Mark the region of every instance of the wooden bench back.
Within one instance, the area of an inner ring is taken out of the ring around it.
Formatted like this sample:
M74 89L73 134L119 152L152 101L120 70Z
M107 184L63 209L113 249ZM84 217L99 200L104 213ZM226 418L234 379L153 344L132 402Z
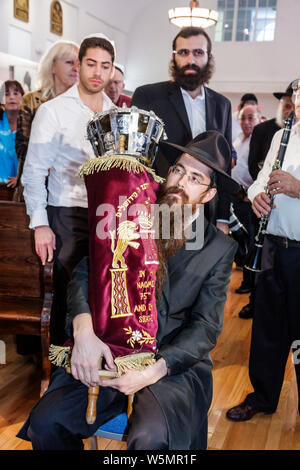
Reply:
M29 224L29 220L24 203L5 201L0 201L0 296L13 296L31 298L39 298L43 296L42 286L43 280L43 268L39 258L35 253L34 244L34 232L28 228Z
M7 183L0 183L0 200L4 200L9 201L13 200L14 193L14 189L7 187Z

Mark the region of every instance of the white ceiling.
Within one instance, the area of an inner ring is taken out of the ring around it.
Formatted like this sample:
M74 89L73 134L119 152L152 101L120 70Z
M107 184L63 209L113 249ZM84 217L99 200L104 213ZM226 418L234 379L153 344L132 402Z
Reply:
M97 16L101 18L102 21L125 33L129 32L133 21L140 11L152 3L160 2L160 0L72 0L64 0L68 3L72 3L93 13Z

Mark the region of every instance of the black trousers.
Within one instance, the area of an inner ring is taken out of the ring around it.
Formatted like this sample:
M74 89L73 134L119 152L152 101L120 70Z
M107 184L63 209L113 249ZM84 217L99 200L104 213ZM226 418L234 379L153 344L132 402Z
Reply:
M82 440L93 435L100 425L127 409L127 396L111 388L101 388L97 404L97 418L94 424L89 426L86 422L85 413L87 405L87 387L65 372L61 367L52 374L51 383L46 393L33 409L29 417L16 437L31 441L34 450L83 450L83 444ZM128 430L127 447L132 450L159 450L168 449L168 432L164 415L156 399L149 389L145 388L135 394L133 408L132 421Z
M300 277L300 247L284 248L266 238L263 250L263 257L262 261L264 270L258 276L255 294L254 312L249 365L249 375L254 391L246 397L246 402L255 408L267 412L274 412L277 407L283 382L286 364L293 342L300 339L300 316L299 299ZM300 364L294 364L296 373L299 398L300 382Z
M248 232L248 237L246 245L247 251L246 253L244 244L238 248L237 252L235 256L235 260L239 265L243 265L245 261L247 256L247 252L251 251L254 245L255 227L255 216L251 208L251 203L243 199L243 195L239 196L234 196L233 201L233 207L235 214L240 222L242 223ZM247 275L247 273L244 274Z
M56 237L56 249L54 252L54 290L53 307L50 332L51 338L51 342L57 345L61 345L66 341L65 324L67 306L66 302L67 286L71 278L72 272L75 267L84 256L88 256L89 252L88 212L87 208L75 207L60 207L48 206L47 211L48 212L49 224Z

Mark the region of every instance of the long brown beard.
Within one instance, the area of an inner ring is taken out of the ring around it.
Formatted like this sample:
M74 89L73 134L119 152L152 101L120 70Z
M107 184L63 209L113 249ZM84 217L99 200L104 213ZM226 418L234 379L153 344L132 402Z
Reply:
M177 251L181 249L187 239L184 232L184 204L188 204L188 197L182 189L175 187L166 188L165 184L163 184L158 195L158 199L157 201L160 208L164 204L172 208L170 215L170 229L168 238L164 238L162 213L159 213L158 230L156 241L159 265L156 276L156 296L158 300L161 298L163 284L165 280L167 271L167 262ZM181 203L179 203L176 197L171 195L175 193L181 195ZM181 216L181 224L179 231L176 223Z
M170 74L172 78L179 86L188 91L193 91L201 85L207 84L211 78L213 74L214 70L214 64L213 59L209 59L208 63L202 68L194 64L187 65L183 67L179 68L173 58L170 63L169 70ZM195 70L195 74L187 74L183 73L188 69L192 69Z

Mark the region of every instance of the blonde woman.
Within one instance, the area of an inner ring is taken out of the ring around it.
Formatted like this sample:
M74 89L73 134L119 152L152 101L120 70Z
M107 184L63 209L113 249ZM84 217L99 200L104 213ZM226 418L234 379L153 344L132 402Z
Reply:
M18 180L18 186L14 198L16 200L23 200L21 186L19 182L22 172L27 150L30 134L32 121L39 106L43 103L63 93L72 86L73 86L78 79L78 66L79 68L78 55L79 48L76 43L69 41L58 41L48 51L41 60L38 70L38 90L27 94L23 98L20 110L18 117L16 139L16 153L19 160L19 165L17 178Z

